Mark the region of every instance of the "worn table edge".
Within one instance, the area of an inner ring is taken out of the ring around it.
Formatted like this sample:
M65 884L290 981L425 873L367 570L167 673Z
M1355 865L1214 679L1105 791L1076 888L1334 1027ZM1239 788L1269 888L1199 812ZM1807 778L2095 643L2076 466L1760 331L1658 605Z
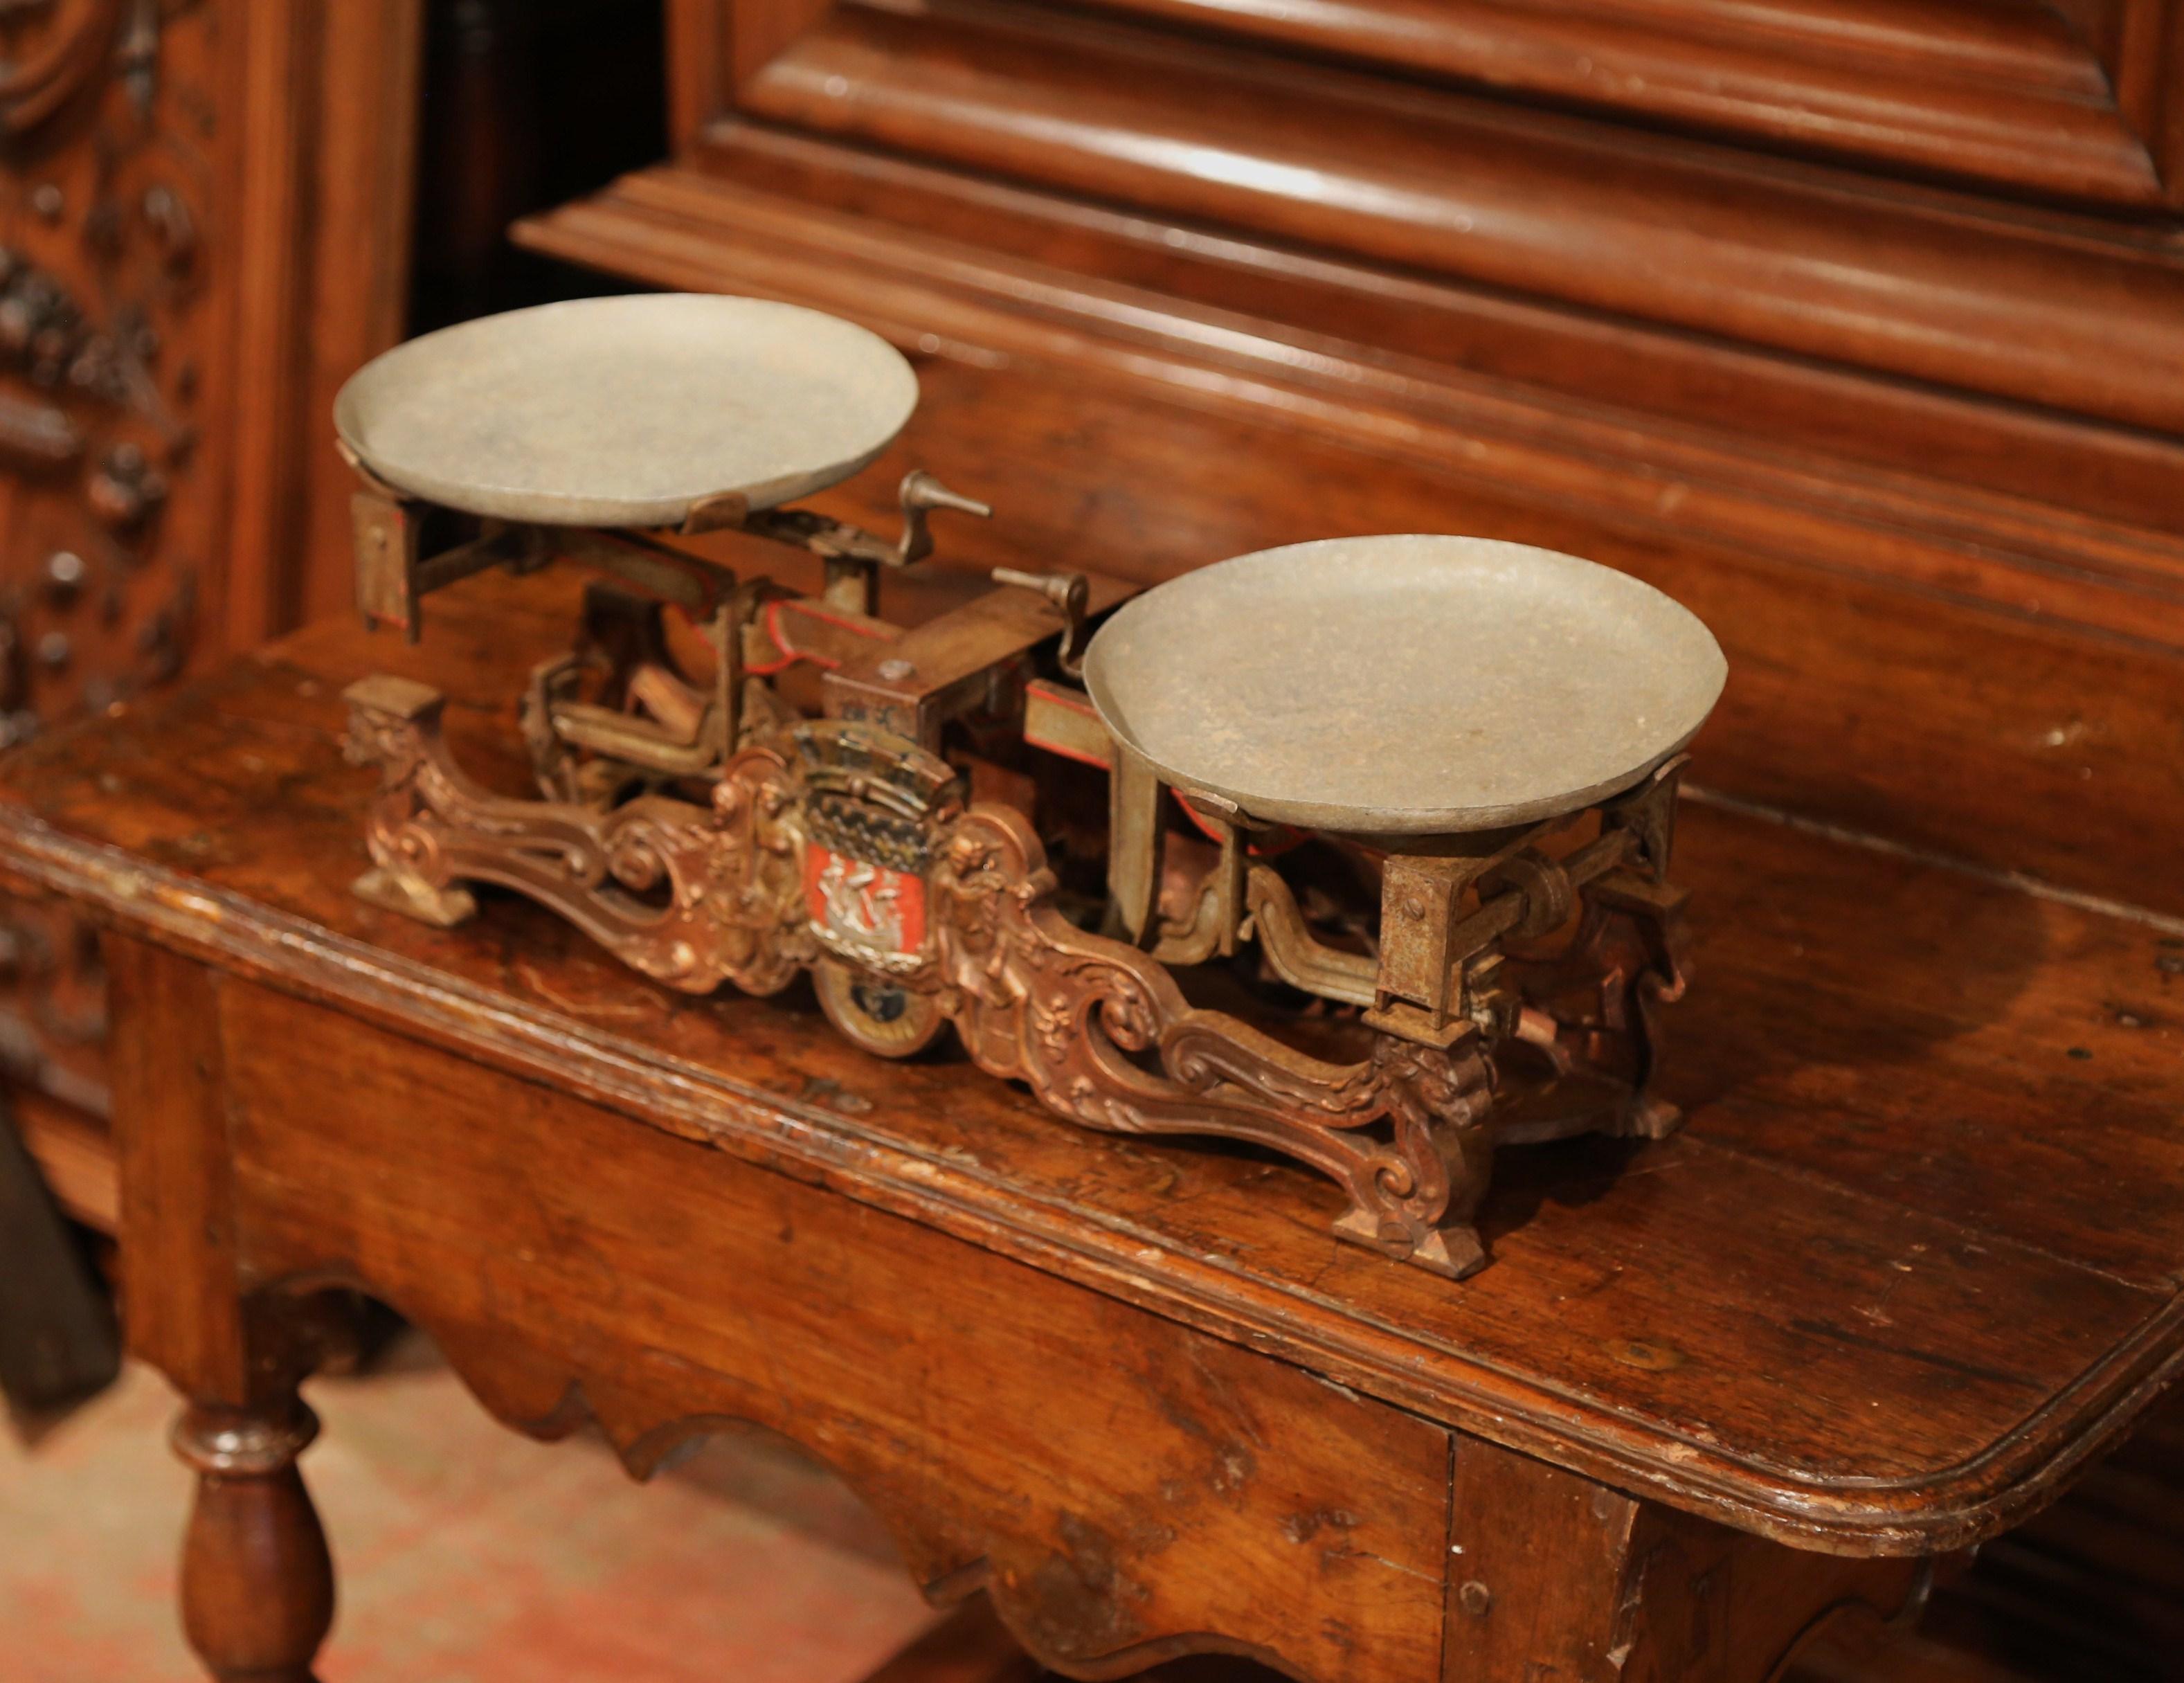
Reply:
M0 886L67 898L101 925L298 998L340 1006L387 1030L584 1097L621 1114L913 1220L1241 1346L1263 1351L1443 1424L1629 1491L1806 1550L1861 1556L1927 1554L1971 1546L2008 1527L2116 1438L2184 1369L2184 1296L2174 1297L2096 1364L1991 1445L1953 1464L1903 1478L1824 1478L1740 1456L1445 1346L1422 1346L1457 1372L1428 1372L1418 1340L1321 1296L1268 1281L1220 1257L1191 1251L1115 1218L1090 1234L1019 1187L866 1131L843 1116L540 1011L102 843L69 835L20 804L0 796ZM1350 1320L1353 1336L1301 1329L1291 1317L1299 1302Z

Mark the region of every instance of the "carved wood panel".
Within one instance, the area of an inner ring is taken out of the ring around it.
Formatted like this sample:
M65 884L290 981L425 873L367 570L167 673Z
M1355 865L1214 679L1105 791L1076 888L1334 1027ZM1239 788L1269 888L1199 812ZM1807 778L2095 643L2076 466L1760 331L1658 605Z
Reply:
M0 119L13 144L0 198L0 442L8 471L0 481L0 738L18 739L48 720L94 710L179 671L195 642L219 508L205 490L206 423L224 326L209 288L208 226L220 198L209 121L220 101L202 17L163 31L159 8L140 0L56 0L0 11Z
M206 640L207 596L218 544L218 443L205 437L226 329L212 289L211 220L224 210L217 144L223 91L206 8L175 15L142 0L56 0L0 10L0 125L9 142L0 185L0 741L17 742L57 722L105 707L178 672ZM41 1098L95 1112L103 1109L103 1004L94 946L70 918L36 906L9 904L0 942L13 985L1 1026L8 1073L25 1085L34 1123Z
M377 0L337 8L258 5L245 0L0 0L0 747L119 704L231 646L292 623L309 600L312 564L344 586L345 557L306 543L346 510L328 504L338 463L316 444L334 380L396 336L404 281L418 0ZM98 1120L105 1109L103 986L93 944L67 917L12 900L0 906L0 1060L25 1130L78 1216L109 1221L112 1190L97 1169Z

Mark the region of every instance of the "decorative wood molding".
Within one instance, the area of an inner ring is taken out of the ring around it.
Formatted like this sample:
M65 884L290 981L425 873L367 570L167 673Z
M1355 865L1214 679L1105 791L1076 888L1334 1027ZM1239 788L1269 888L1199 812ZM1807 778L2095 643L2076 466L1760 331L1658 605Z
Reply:
M1906 467L1879 469L1712 426L1676 425L1479 374L1429 349L1428 329L1401 350L1294 325L1307 314L1340 321L1477 313L1478 332L1541 327L1508 307L1337 264L1303 264L1266 246L1091 209L1061 209L1039 196L814 143L740 130L715 170L670 164L625 178L596 197L519 224L515 237L534 248L660 286L788 297L857 318L913 352L990 367L1100 368L1175 401L1255 416L1593 510L1599 518L1758 547L2184 647L2184 538L1992 490L1942 485ZM2100 454L2107 440L2055 424L1990 415L1992 449L2112 477L2146 471L2145 499L2169 494L2184 450L2118 439L2122 460ZM783 187L811 184L857 207L840 211L737 181L784 159ZM1978 423L1976 413L1883 415L1864 416L1908 443L1918 428ZM1778 369L1782 407L1836 398L1795 366ZM1162 290L1108 277L1149 248L1162 254ZM1201 303L1212 283L1175 272L1192 261L1252 281ZM1619 335L1570 342L1568 354L1609 359L1631 352ZM1069 269L1018 253L1089 248L1095 260ZM1761 382L1769 367L1747 362L1719 378ZM1232 302L1292 313L1290 320L1223 306ZM890 199L916 227L867 208ZM978 244L959 237L975 218L991 237Z
M2159 204L2164 187L2134 101L2114 99L2098 44L2038 0L1797 0L1763 8L1701 0L1667 7L1647 0L1580 0L1574 5L1513 0L1357 0L1303 8L1254 0L1096 0L1103 8L1513 92L1561 99L1774 148L1987 182L2007 189L2133 205ZM2133 38L2120 54L2128 70L2158 61Z
M737 88L737 108L748 115L1188 222L1228 226L1732 341L2162 432L2184 432L2184 265L2157 241L2098 223L2039 216L1323 68L1105 25L1054 20L982 0L937 0L912 14L843 4Z
M1668 126L1754 148L1838 161L1883 175L1907 173L2026 196L2147 211L2179 203L2172 101L2164 96L2177 50L2169 0L1798 0L1758 8L1717 0L1332 0L1302 7L1260 0L1088 0L1089 8L1237 47L1256 43L1418 81L1552 102L1648 126ZM678 98L677 150L694 145L705 120L727 112L743 85L838 0L675 0L686 18L669 64L688 98ZM1011 7L1034 32L1055 27L1055 8L1025 3Z

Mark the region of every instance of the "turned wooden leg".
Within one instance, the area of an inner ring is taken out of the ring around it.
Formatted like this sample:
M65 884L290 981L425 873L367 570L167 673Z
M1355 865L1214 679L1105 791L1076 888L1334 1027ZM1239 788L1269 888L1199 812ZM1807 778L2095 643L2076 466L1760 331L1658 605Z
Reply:
M313 1683L312 1661L333 1619L335 1590L326 1535L294 1462L317 1432L311 1412L298 1402L288 1413L270 1415L226 1408L191 1407L177 1421L171 1438L177 1454L198 1474L198 1489L186 1535L181 1572L184 1629L190 1644L220 1683Z

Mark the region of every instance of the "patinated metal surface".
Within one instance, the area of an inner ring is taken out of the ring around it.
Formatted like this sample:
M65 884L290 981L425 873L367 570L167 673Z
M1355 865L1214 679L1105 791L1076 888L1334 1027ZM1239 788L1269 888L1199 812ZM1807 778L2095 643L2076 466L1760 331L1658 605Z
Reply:
M1044 844L1024 811L964 800L964 780L945 760L881 726L840 718L800 722L751 743L729 759L703 802L649 793L610 805L507 800L479 789L454 764L440 734L438 695L402 680L370 678L352 687L351 755L383 771L360 894L396 910L443 924L473 915L470 881L510 886L554 908L638 970L684 990L773 994L811 969L827 1015L854 1043L882 1056L922 1050L948 1023L981 1067L1024 1083L1057 1114L1107 1132L1228 1135L1279 1151L1327 1173L1350 1197L1340 1234L1437 1272L1461 1278L1485 1260L1470 1220L1487 1187L1496 1135L1494 1089L1519 1088L1524 1057L1545 1066L1535 1101L1506 1119L1525 1139L1592 1130L1657 1136L1677 1121L1651 1094L1658 1006L1682 993L1680 897L1660 887L1672 773L1602 811L1599 836L1559 862L1537 850L1550 825L1477 860L1401 856L1390 861L1388 894L1399 900L1420 873L1444 878L1438 931L1392 927L1378 964L1321 946L1271 868L1256 867L1252 898L1278 972L1335 1001L1373 1001L1357 1062L1329 1062L1227 1012L1191 1006L1167 967L1233 950L1241 933L1243 852L1232 829L1200 889L1191 926L1167 931L1154 950L1080 928L1061 909ZM1542 958L1503 954L1501 937L1546 933L1575 919L1566 943Z
M1608 568L1529 546L1463 537L1387 536L1306 543L1238 558L1166 582L1114 616L1095 636L1084 663L1086 685L1111 732L1176 787L1215 794L1261 819L1361 834L1441 835L1510 826L1573 811L1631 786L1691 740L1721 694L1727 663L1702 622L1660 592Z
M1074 927L1050 901L1056 883L1040 843L1023 816L1003 806L963 807L957 778L946 763L883 730L817 720L734 757L705 806L647 795L600 813L580 805L504 800L481 789L452 763L438 730L439 697L377 677L352 686L351 755L385 772L370 834L374 865L358 890L384 906L438 922L474 910L460 884L479 880L515 889L554 908L643 972L683 990L775 993L815 965L837 974L819 993L838 1027L868 1051L895 1056L921 1049L944 1017L981 1067L1027 1084L1051 1110L1085 1125L1123 1134L1226 1134L1308 1162L1339 1183L1353 1201L1337 1230L1447 1274L1468 1273L1485 1259L1467 1221L1485 1190L1492 1145L1484 1129L1491 1083L1479 1036L1446 1049L1378 1036L1362 1062L1339 1065L1310 1056L1225 1013L1191 1008L1165 967L1151 956ZM844 998L840 966L866 977L872 1005Z
M373 361L342 389L335 421L343 441L377 478L405 494L484 516L549 524L643 527L681 527L699 506L731 498L744 510L763 510L840 481L869 464L895 437L916 408L916 380L902 356L871 332L814 311L766 301L693 294L653 294L564 302L468 322L416 339Z

